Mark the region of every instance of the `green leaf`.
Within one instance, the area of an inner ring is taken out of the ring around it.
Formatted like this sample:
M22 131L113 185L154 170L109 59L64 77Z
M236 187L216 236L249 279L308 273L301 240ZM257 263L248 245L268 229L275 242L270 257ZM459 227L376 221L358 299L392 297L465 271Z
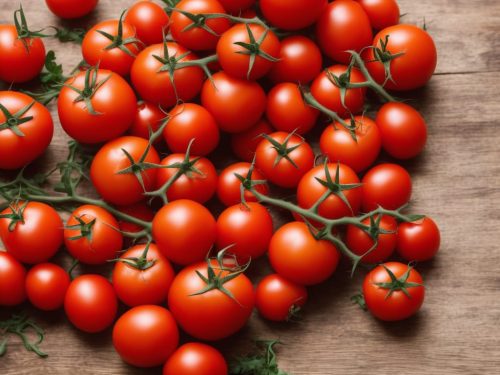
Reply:
M238 358L230 364L230 374L237 375L289 375L284 370L279 369L276 354L273 347L280 342L277 340L267 340L265 341L257 341L257 346L259 347L260 351L252 355Z
M73 29L61 27L54 27L54 28L56 32L53 37L57 38L60 42L66 43L64 42L75 42L79 44L81 44L86 33L86 30L85 30L81 28L73 28Z

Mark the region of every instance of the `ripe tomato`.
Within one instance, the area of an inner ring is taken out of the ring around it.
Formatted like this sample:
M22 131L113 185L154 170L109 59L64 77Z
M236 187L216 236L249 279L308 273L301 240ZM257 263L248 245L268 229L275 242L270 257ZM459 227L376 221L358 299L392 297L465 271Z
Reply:
M277 274L272 274L263 278L259 283L256 289L256 306L260 314L266 319L274 321L289 321L296 317L300 310L306 303L308 296L306 288L301 285L296 284Z
M205 156L214 150L217 146L219 142L219 128L212 114L203 107L197 104L191 103L181 103L170 111L170 119L165 129L163 134L169 148L172 152L179 153L185 153L190 142L194 139L191 148L191 155L200 156Z
M278 0L261 0L259 5L264 17L273 25L284 30L299 30L314 24L318 19L325 8L328 2L327 0L290 0L286 1Z
M135 164L140 161L147 149L149 142L142 138L130 136L124 136L106 143L97 153L92 162L90 170L90 176L93 184L98 192L104 200L117 205L128 205L136 203L144 199L144 192L153 190L156 184L157 169L153 168L145 170L141 172L137 171L137 175L133 170L129 156L133 159ZM143 162L157 164L160 162L160 158L153 146L147 152L146 156ZM137 177L140 173L141 179Z
M190 18L175 10L171 14L171 24L170 28L172 36L175 41L189 49L197 51L202 50L215 50L220 35L230 28L230 21L225 18L213 18L204 20L202 25L211 30L211 33L199 26L194 27L194 22ZM218 0L181 0L174 8L197 16L204 14L225 14L226 12Z
M365 175L362 180L363 186L363 203L362 201L363 210L367 212L375 209L379 206L387 209L394 210L399 208L409 202L411 197L412 185L411 178L407 171L402 167L396 164L385 163L376 166L370 169Z
M92 333L100 332L111 326L116 316L118 304L115 292L110 282L102 276L93 274L87 274L78 277L71 282L65 296L64 306L66 314L71 323L79 329L85 332Z
M210 80L206 80L203 86L201 97L202 104L215 118L221 130L230 133L237 133L242 132L250 128L257 123L265 111L266 105L266 96L264 91L260 85L256 82L238 79L230 76L224 72L219 72L212 76L213 84Z
M246 10L251 7L255 4L256 0L219 0L219 1L223 6L225 10L229 13L239 15L242 11Z
M65 245L72 256L81 262L87 264L104 264L108 261L114 259L122 248L123 242L123 237L119 230L119 225L116 219L105 209L94 205L83 205L73 211L66 225L64 232L64 239Z
M120 357L127 363L137 367L155 367L163 364L177 348L179 340L179 334L176 322L169 311L163 307L152 305L143 305L134 307L122 315L117 321L113 329L113 344Z
M51 12L61 18L66 19L73 19L82 17L88 14L97 6L98 0L80 0L76 2L72 0L45 0L47 5Z
M12 91L0 91L0 105L6 109L11 116L10 118L6 118L5 113L0 110L0 169L17 169L25 166L44 153L51 142L54 130L53 122L49 111L41 104L24 94ZM28 111L23 114L23 109Z
M25 282L26 276L26 271L22 264L17 261L12 255L0 249L0 306L15 306L21 304L26 298Z
M271 240L269 248L269 258L272 268L281 276L299 285L313 285L321 283L328 279L335 271L340 259L340 254L332 243L326 240L317 240L312 234L307 224L300 222L291 222L284 225L276 231Z
M68 274L63 268L51 263L44 263L34 266L28 273L26 279L26 291L29 301L38 309L46 311L50 311L58 309L63 306L66 292L70 284L70 278Z
M417 156L425 146L427 137L427 126L420 113L407 104L392 102L385 104L380 108L376 118L376 122L381 134L383 147L386 152L392 156L399 159L408 159Z
M412 261L426 261L432 259L438 252L440 245L440 232L438 227L434 221L429 217L425 217L423 220L409 223L410 222L401 223L398 228L397 243L397 251L405 260Z
M154 218L152 231L153 237L163 255L176 264L186 265L201 261L207 257L216 239L216 221L209 210L197 202L185 199L180 199L167 204L160 209Z
M0 237L7 251L19 261L28 264L36 264L45 262L54 256L62 244L63 240L63 223L56 210L46 204L38 202L18 202L3 210L0 214L0 233ZM8 215L12 217L6 217L2 215Z
M211 346L202 343L192 342L180 346L168 359L163 368L163 375L228 375L228 367L224 358L220 352Z
M121 76L108 70L93 69L83 71L68 80L61 90L58 100L58 112L61 124L66 133L79 142L89 144L93 144L105 142L115 138L126 132L134 120L137 110L136 97L131 87ZM96 84L93 89L91 83L95 80ZM88 95L85 89L89 89L92 93ZM75 89L83 92L83 95L79 94ZM91 103L92 111L88 103Z
M423 302L425 291L421 275L414 269L407 265L396 262L390 262L378 266L367 274L363 283L363 293L367 308L376 318L386 321L396 321L405 319L415 314L420 308ZM397 285L393 282L389 270L397 280Z
M329 109L335 112L342 117L347 117L351 114L356 114L362 112L365 99L366 91L366 87L358 88L353 88L347 89L345 93L344 104L342 104L341 93L341 88L331 81L326 71L335 76L339 77L347 72L348 67L343 65L333 65L316 77L311 86L311 93L318 102ZM356 68L352 68L350 74L349 83L361 83L366 81L363 74Z
M374 163L380 152L382 142L379 129L374 121L367 117L357 115L354 119L356 126L355 133L355 140L350 131L338 123L334 123L326 127L321 136L320 141L321 152L326 155L331 162L340 162L350 167L356 172L362 171L369 167ZM351 119L346 119L346 123L350 123Z
M351 59L351 55L345 51L352 50L359 52L363 48L371 44L373 36L370 21L366 13L360 4L355 1L347 0L330 2L317 22L316 29L316 34L320 47L325 54L334 60L347 65Z
M125 18L125 22L135 27L136 31L136 37L142 41L146 45L150 45L160 43L163 41L163 35L168 33L169 21L169 17L163 8L159 5L151 1L137 1L134 5L129 8Z
M274 130L265 119L261 119L257 124L244 132L231 135L231 148L234 154L240 159L247 162L252 162L254 157L257 146L261 142L263 134L271 134Z
M239 331L246 323L250 317L254 306L254 290L251 282L244 274L240 274L234 278L224 283L220 286L232 294L232 298L216 287L201 294L195 294L207 287L207 283L199 276L208 277L207 262L200 262L187 267L178 273L171 286L168 298L168 304L175 318L184 331L195 338L206 341L211 341L223 339ZM210 260L215 274L220 280L227 276L229 271L221 269L215 261Z
M220 173L217 188L217 195L219 200L226 206L232 206L241 203L241 182L235 175L239 175L246 178L250 170L251 164L246 162L233 163L227 167ZM269 194L269 189L266 183L253 186L259 193L267 195ZM251 175L251 180L256 181L260 181L264 180L264 176L259 171L254 169ZM253 194L246 189L244 192L244 197L247 202L255 202L257 200Z
M385 48L386 51L393 55L403 53L402 55L394 58L390 61L390 70L392 79L386 82L385 87L392 90L402 91L411 90L424 86L430 79L436 67L437 61L437 51L432 37L425 31L413 25L401 24L382 29L373 40L373 47L382 48L381 44L388 36L388 42ZM368 49L364 56L367 68L372 77L381 84L385 82L386 76L383 63L379 61L375 61L375 53L373 49Z
M119 211L136 218L146 221L151 222L154 217L154 213L152 209L144 202L140 202L135 204L126 206L122 206L118 207ZM122 232L135 233L142 231L143 227L133 223L122 220L118 220L119 228Z
M149 140L151 133L157 130L161 126L162 122L166 117L166 114L156 105L150 102L139 101L137 107L137 111L133 122L128 131L130 135L143 138ZM161 142L161 137L154 142L157 144Z
M232 206L225 209L220 215L217 221L217 247L221 249L231 246L227 251L235 255L244 262L264 255L268 248L273 232L273 220L267 209L259 203L252 202L248 202L246 206L242 204Z
M370 20L371 26L376 30L381 30L387 27L399 24L400 10L396 0L355 0L360 3Z

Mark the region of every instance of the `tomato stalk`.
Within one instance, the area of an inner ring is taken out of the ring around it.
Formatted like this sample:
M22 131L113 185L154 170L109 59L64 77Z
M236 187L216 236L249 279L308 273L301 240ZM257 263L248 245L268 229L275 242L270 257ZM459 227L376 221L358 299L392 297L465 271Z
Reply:
M44 332L33 320L29 319L27 315L23 314L18 315L12 315L12 317L4 321L0 321L0 335L4 336L8 334L14 334L20 337L26 349L35 353L40 357L47 357L48 355L39 349L39 344L41 344L44 339ZM0 357L6 353L8 339L4 338L0 343ZM31 341L26 333L33 330L37 337L35 341Z

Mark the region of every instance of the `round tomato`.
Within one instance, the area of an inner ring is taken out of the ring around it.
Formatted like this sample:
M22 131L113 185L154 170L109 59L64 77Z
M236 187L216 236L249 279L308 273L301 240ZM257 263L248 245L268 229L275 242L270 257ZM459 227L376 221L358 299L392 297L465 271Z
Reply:
M265 119L261 119L257 124L244 132L231 135L231 148L234 154L240 159L247 162L252 162L253 158L254 158L256 149L259 143L261 142L263 134L271 134L274 130Z
M397 251L403 258L409 261L426 261L432 259L438 252L440 245L440 232L438 227L434 221L429 217L425 217L422 221L401 223L398 228L397 241Z
M26 276L26 271L22 264L20 263L11 255L0 249L0 306L15 306L21 304L26 298L25 282Z
M82 17L88 14L97 6L98 0L80 0L76 2L72 0L45 0L47 5L51 12L61 18L66 19L73 19Z
M242 183L236 175L246 178L252 165L246 162L240 162L238 163L232 164L227 167L220 173L217 188L217 196L222 203L227 206L232 206L241 203L241 185ZM254 185L254 189L260 193L265 195L269 195L269 189L266 183ZM254 169L251 174L251 181L264 181L264 176L259 171ZM244 199L248 202L255 202L257 200L253 194L246 189L244 192Z
M128 131L130 135L143 138L149 140L151 133L158 130L162 123L166 118L166 114L156 105L149 102L139 101L137 106L137 110L135 118L133 122ZM161 143L161 138L158 138L155 142L155 144Z
M50 311L58 309L63 306L66 292L70 284L70 278L68 274L63 268L51 263L45 263L34 266L28 273L26 279L26 291L29 301L37 308L46 311Z
M309 26L315 23L328 3L328 0L289 0L285 1L279 0L261 0L259 5L264 17L273 25L284 30L298 30Z
M164 9L159 5L151 1L138 1L128 9L125 19L126 23L135 27L136 33L136 37L142 41L146 45L162 43L164 34L168 34L169 21L170 21L168 16Z
M387 27L395 25L399 23L400 14L400 10L398 4L396 0L355 0L360 3L370 20L371 26L376 30L381 30Z
M150 206L149 206L144 202L140 202L132 205L118 207L119 211L130 216L146 221L151 222L154 217L154 213ZM133 233L141 232L144 228L137 224L133 223L123 220L119 220L119 228L122 232Z
M202 343L192 342L180 346L168 359L163 368L163 375L228 375L228 367L226 361L220 352L211 346Z
M256 0L219 0L219 1L223 6L225 10L229 13L239 15L242 11L246 10L251 7L255 4Z

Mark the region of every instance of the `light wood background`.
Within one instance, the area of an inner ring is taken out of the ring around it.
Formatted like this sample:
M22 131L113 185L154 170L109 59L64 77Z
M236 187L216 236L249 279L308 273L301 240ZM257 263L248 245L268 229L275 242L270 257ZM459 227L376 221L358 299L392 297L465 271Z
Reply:
M410 95L415 106L421 110L429 124L429 142L423 155L407 165L413 178L414 188L411 211L427 214L436 219L442 231L442 248L437 258L430 263L417 266L424 276L427 287L426 301L420 313L407 321L393 324L382 324L350 303L349 299L360 287L363 271L351 280L344 266L331 281L310 290L310 299L303 322L292 325L269 324L255 316L241 333L219 345L226 355L244 354L250 347L253 339L280 338L285 345L279 347L279 361L282 368L295 375L356 374L496 374L500 372L500 77L500 0L399 0L405 22L423 24L424 19L438 46L439 60L436 74L428 86ZM160 374L160 369L140 370L124 365L112 348L110 330L94 336L80 333L65 320L63 313L43 314L32 312L48 334L42 348L50 355L44 361L25 351L14 338L7 355L0 360L0 374ZM23 0L24 9L32 28L60 24L46 8L44 0ZM48 38L45 42L49 49L54 49L68 72L81 59L79 46L70 44L62 45ZM97 11L83 22L118 17L121 9L132 4L132 0L101 0ZM65 156L65 138L59 128L57 136L39 165L49 164ZM19 1L0 0L0 23L8 22ZM264 261L254 265L254 274L266 273ZM53 103L50 107L58 126L57 115Z

